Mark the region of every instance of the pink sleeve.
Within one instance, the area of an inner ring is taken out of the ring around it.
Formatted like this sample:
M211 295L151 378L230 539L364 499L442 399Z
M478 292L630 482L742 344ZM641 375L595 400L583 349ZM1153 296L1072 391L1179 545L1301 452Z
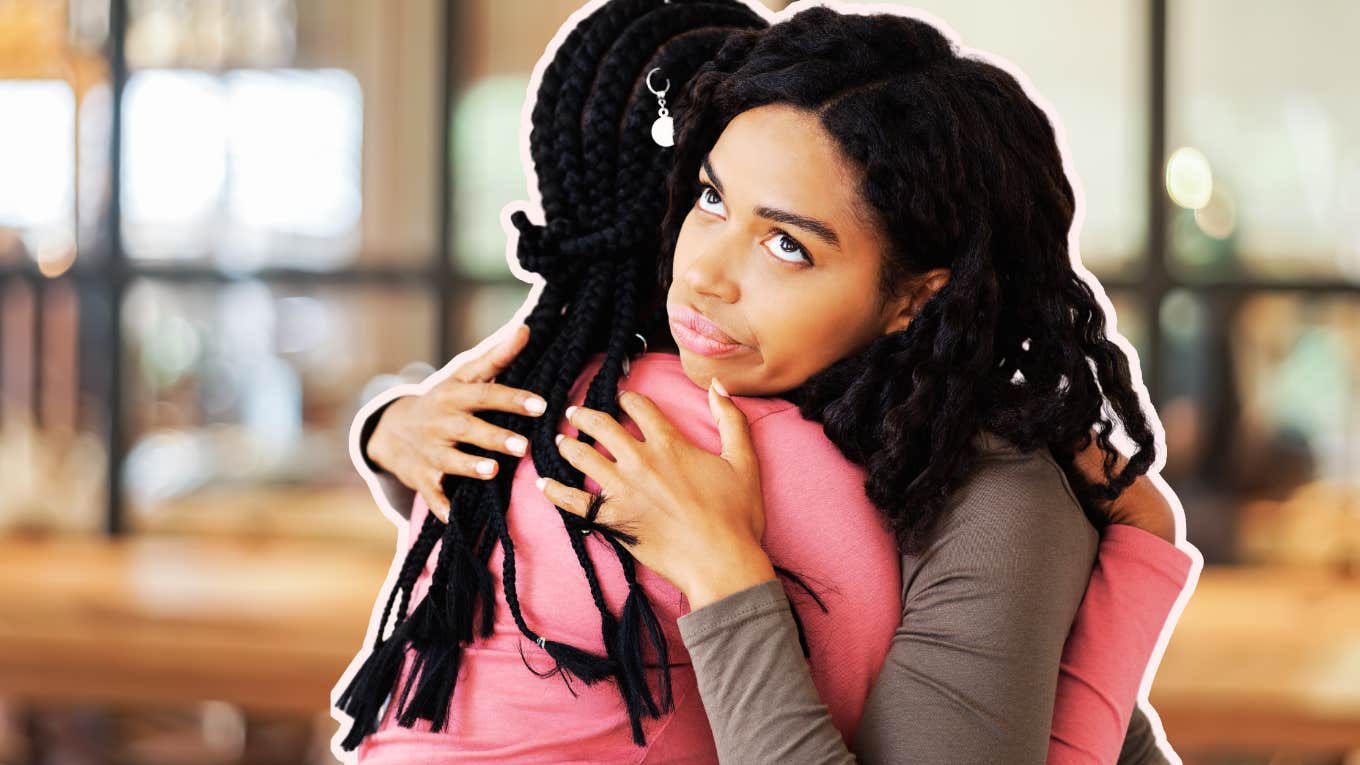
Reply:
M1152 533L1126 524L1111 524L1104 530L1093 571L1061 657L1048 759L1050 765L1113 763L1117 761L1149 661L1172 609L1189 578L1193 558L1189 554Z

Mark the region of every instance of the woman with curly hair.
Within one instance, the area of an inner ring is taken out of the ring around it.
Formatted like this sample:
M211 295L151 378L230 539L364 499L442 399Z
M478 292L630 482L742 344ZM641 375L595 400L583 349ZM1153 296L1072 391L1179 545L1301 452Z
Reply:
M1114 761L1158 761L1155 744L1126 741L1142 671L1196 561L1176 544L1175 517L1146 485L1157 439L1094 293L1075 271L1068 241L1076 203L1050 121L1004 69L960 54L936 27L898 14L856 15L813 5L771 25L742 3L611 0L580 20L543 73L530 136L547 222L538 227L517 211L519 264L544 280L512 355L490 373L455 379L488 413L452 438L429 427L441 401L427 392L370 412L363 454L416 489L406 553L374 631L374 646L336 701L355 721L342 745L370 761L563 761L846 761L947 762ZM545 653L570 696L508 672L523 635ZM656 70L679 87L673 151L653 124ZM1112 444L1106 407L1138 449L1125 463ZM777 577L790 578L819 608L803 617ZM383 423L420 423L426 438L383 436ZM531 461L502 442L526 431ZM585 572L584 589L564 577L573 564ZM493 459L491 473L474 473L471 458ZM530 394L544 396L540 413L521 407Z

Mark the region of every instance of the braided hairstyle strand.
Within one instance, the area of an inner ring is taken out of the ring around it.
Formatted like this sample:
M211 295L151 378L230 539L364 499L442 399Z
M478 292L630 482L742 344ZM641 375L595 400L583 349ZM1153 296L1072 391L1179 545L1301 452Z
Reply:
M651 287L670 151L653 143L649 128L657 109L645 77L656 66L674 83L685 83L734 30L768 27L766 20L748 5L730 0L610 0L582 19L565 38L544 70L532 112L530 149L541 193L546 224L533 224L521 209L510 216L518 232L517 259L522 267L543 277L545 287L526 321L531 331L526 346L497 378L504 385L540 391L549 406L540 418L495 411L480 414L491 424L530 434L530 454L539 473L569 486L583 488L584 476L555 449L555 429L573 384L594 354L604 352L604 361L586 393L584 405L621 417L616 395L633 334L638 330L639 299ZM636 576L635 562L619 540L629 537L564 511L558 512L600 614L605 656L541 636L524 618L517 593L514 547L505 518L517 457L464 445L470 453L498 460L500 470L488 480L446 475L441 484L454 509L447 525L430 514L408 551L386 602L372 650L335 703L354 720L340 746L349 752L377 728L409 650L415 653L412 671L397 697L397 720L404 727L429 719L433 732L445 729L464 645L492 633L495 597L488 561L497 542L504 550L503 581L507 603L520 632L547 652L556 666L540 675L574 676L587 684L613 678L627 707L634 743L645 746L642 717L656 718L673 709L664 633ZM629 588L620 616L610 613L581 531L599 531L616 554ZM440 547L428 595L406 614L415 583L437 542ZM650 643L664 669L659 699L647 685L644 646ZM396 619L390 635L383 635L394 612ZM480 629L473 621L480 605Z

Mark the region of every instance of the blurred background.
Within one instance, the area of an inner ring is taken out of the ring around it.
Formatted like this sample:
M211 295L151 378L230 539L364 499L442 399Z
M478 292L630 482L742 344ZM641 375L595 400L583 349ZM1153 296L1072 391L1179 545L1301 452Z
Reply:
M358 407L385 387L424 376L505 323L529 292L508 270L498 215L504 203L528 198L517 141L530 70L577 0L0 0L0 763L332 763L327 693L358 648L397 538L348 458L347 433ZM1081 257L1106 287L1167 431L1166 477L1181 499L1206 569L1162 661L1150 699L1185 763L1360 763L1360 90L1360 4L1350 0L1109 0L1081 4L1058 0L933 0L911 3L951 24L966 44L1012 60L1060 114L1086 201Z

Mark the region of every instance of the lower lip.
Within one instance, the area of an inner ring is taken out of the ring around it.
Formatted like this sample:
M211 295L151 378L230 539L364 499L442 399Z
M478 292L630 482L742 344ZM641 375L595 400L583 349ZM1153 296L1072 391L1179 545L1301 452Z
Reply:
M711 339L692 330L684 325L672 320L670 326L674 337L679 344L688 350L698 354L710 357L717 357L731 355L747 347L740 344L722 343Z

